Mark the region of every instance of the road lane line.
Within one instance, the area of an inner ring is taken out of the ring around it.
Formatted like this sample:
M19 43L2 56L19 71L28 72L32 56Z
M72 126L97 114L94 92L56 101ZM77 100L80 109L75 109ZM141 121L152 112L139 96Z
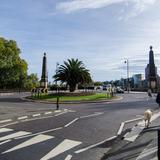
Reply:
M39 114L35 114L31 116L33 117L37 117L41 115L42 114L37 113Z
M0 128L0 133L8 132L13 131L13 129L5 128Z
M98 112L90 115L84 116L79 117L81 118L87 118L97 116L105 113L101 112Z
M125 123L130 123L136 121L138 121L144 119L144 117L139 117L141 118L137 118L125 121Z
M1 120L0 123L12 122L11 121L13 120L11 119L7 119L5 120Z
M54 113L58 113L63 111L62 110L55 110Z
M27 116L21 116L23 117L19 117L16 119L20 120L27 119L29 117Z
M85 148L83 148L74 152L74 153L78 153L77 154L88 150L100 145L108 141L115 140L113 139L117 138L117 136L112 136L114 137L111 137L103 141L97 143L89 146ZM108 149L110 149L109 147Z
M4 125L0 126L0 128L12 125L17 124L24 122L32 121L41 119L45 119L55 117L69 112L63 112L55 115L44 117L35 118L31 119L24 119L23 121L23 118L20 122L16 121L15 122Z
M72 156L73 155L69 155L64 159L67 160L71 160Z
M118 131L117 135L121 135L123 129L125 124L126 123L122 122Z
M20 144L16 146L15 146L12 148L1 153L3 154L17 150L19 150L19 149L27 147L38 143L46 141L55 137L51 136L40 134L42 135L38 135Z
M56 147L52 150L46 155L39 160L48 160L54 157L55 157L60 154L77 146L81 144L82 142L70 140L68 139L66 139L62 142Z
M8 140L1 142L0 145L2 145L11 141L12 140Z
M4 125L0 126L0 128L12 125L17 124L20 122L16 121L15 122Z
M15 139L20 139L28 137L32 137L33 136L42 134L52 132L58 130L63 129L63 127L58 127L60 128L56 128L44 131L35 133L33 134L22 136L14 138Z
M3 137L0 137L0 141L2 141L14 138L19 137L25 135L31 134L31 132L20 131Z
M65 111L65 112L60 113L55 115L55 117L66 113L69 113Z
M63 127L68 127L69 126L79 119L80 118L76 118L70 122Z
M52 114L51 110L50 112L46 112L44 113L45 115Z
M21 121L21 122L25 122L38 120L51 118L55 116L48 116L46 117L41 117L30 119L26 119Z

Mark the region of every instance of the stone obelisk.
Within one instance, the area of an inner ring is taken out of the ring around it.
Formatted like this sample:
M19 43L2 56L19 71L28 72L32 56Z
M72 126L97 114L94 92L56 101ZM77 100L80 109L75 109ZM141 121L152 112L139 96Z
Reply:
M146 75L148 83L148 87L151 89L155 89L157 86L157 69L154 62L154 53L152 49L152 46L150 46L149 59L149 63L146 68L146 72L147 76Z
M43 88L47 88L48 82L48 77L47 66L47 62L46 53L44 53L42 66L42 70L41 81L41 87Z

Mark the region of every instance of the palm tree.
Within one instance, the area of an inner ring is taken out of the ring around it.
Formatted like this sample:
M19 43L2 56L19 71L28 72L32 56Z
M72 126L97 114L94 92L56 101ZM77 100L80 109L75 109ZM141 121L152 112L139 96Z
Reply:
M91 78L90 74L88 69L86 69L82 61L77 60L79 59L75 59L71 58L73 59L68 59L68 61L64 61L64 65L60 65L60 68L59 66L57 73L52 77L55 78L55 81L61 81L61 83L65 83L65 81L68 86L69 86L70 92L74 92L76 88L76 87L79 83L82 84L88 83L92 81Z

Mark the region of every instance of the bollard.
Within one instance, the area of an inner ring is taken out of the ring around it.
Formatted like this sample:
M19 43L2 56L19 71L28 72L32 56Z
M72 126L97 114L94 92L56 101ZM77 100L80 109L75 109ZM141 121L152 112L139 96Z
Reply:
M160 129L158 129L158 151L157 152L158 160L160 160Z
M56 104L57 108L55 109L59 110L59 97L58 95Z

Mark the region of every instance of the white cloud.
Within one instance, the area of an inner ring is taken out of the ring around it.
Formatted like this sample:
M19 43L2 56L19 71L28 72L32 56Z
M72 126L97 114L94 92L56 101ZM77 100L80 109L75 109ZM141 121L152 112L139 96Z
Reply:
M133 17L134 17L148 9L151 5L156 4L154 3L158 0L128 0L128 2L132 2L133 6L132 4L132 9L125 18L127 19Z
M128 17L132 17L137 15L137 14L142 12L147 9L148 9L148 7L154 4L157 0L70 0L72 1L67 1L58 3L56 7L56 9L61 11L65 13L69 13L81 10L87 9L94 9L103 8L113 4L125 3L123 4L127 7L131 5L132 5L132 11L129 15Z

